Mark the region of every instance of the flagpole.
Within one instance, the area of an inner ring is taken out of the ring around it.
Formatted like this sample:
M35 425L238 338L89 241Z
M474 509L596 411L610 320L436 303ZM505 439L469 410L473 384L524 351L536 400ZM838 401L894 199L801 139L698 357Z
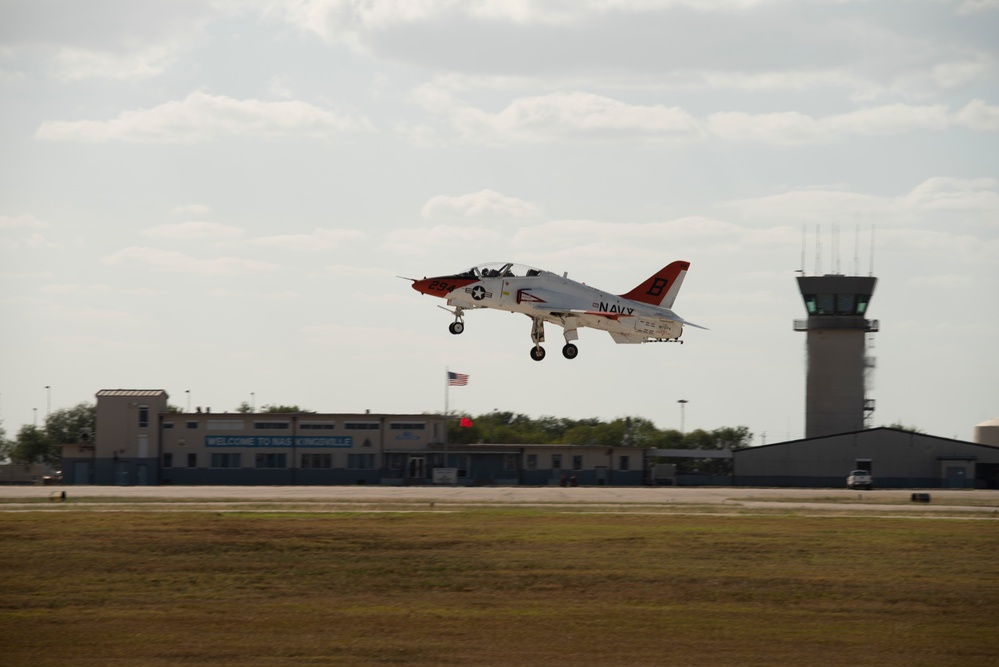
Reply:
M443 467L448 469L449 465L448 457L449 453L449 397L450 375L449 367L446 367L445 372L445 414L444 453L444 460Z

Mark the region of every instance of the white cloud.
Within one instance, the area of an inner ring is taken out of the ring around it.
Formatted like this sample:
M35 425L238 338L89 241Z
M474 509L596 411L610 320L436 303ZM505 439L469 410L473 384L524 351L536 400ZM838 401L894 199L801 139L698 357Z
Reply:
M982 12L999 10L999 0L966 0L958 7L958 14L963 15L968 15Z
M979 99L975 99L954 115L954 121L973 130L984 131L999 131L999 106L990 105Z
M120 250L104 258L103 263L110 265L138 265L156 271L183 273L206 276L211 275L232 275L250 272L271 271L280 267L271 263L234 257L222 257L211 259L200 259L178 252L164 251L146 247L129 247Z
M173 214L203 216L208 215L211 211L210 206L202 204L189 204L185 205L180 205L174 208L172 212Z
M715 136L730 141L752 141L786 146L795 145L828 143L840 140L851 135L877 135L894 134L921 129L932 130L942 130L947 128L949 121L946 106L919 107L901 104L896 104L860 110L848 113L816 118L797 112L786 112L755 114L740 112L720 112L708 115L707 125Z
M29 215L9 216L4 216L0 215L0 230L7 229L40 229L48 227L49 223L46 222Z
M738 216L767 223L782 222L795 225L816 225L862 223L866 229L875 223L880 229L886 226L923 225L945 222L952 226L997 227L999 218L999 180L993 178L965 179L938 177L928 179L901 196L883 196L860 193L844 189L804 189L749 199L735 200L722 206Z
M197 221L191 221L180 223L159 225L145 230L144 234L150 237L177 240L228 240L240 238L243 234L243 230L237 227L224 225L218 223Z
M430 199L421 209L421 216L428 217L502 218L533 218L540 214L535 204L519 199L506 196L490 189L485 189L478 192L457 196L438 195Z
M329 229L317 228L310 234L279 235L255 238L247 242L254 245L293 250L316 251L326 251L335 249L347 242L364 238L363 232L349 229Z
M168 102L148 109L121 112L116 119L105 121L46 121L37 129L36 138L49 141L76 141L98 143L112 141L143 143L173 143L190 144L230 137L265 139L292 138L332 139L347 133L370 128L365 119L343 112L335 112L298 101L269 102L258 100L242 100L196 92L179 101Z
M603 96L585 92L553 93L547 95L514 99L505 109L497 113L489 113L462 102L443 89L435 86L427 86L416 92L414 99L428 111L443 116L466 141L488 143L512 141L527 142L544 142L560 140L614 141L628 138L673 140L699 138L703 131L696 119L679 108L660 105L632 105Z
M590 93L575 92L516 98L501 111L493 113L475 107L457 97L451 89L455 84L453 80L439 80L415 90L412 99L435 117L447 123L460 139L472 143L499 144L517 143L634 141L643 144L653 144L664 141L695 141L712 137L731 142L752 142L783 146L827 144L858 136L882 136L917 131L943 131L957 123L979 131L999 131L999 108L976 99L957 113L950 113L946 105L925 105L893 104L862 108L845 113L816 117L797 111L750 113L738 111L719 111L700 119L682 108L659 105L638 105Z
M128 81L136 81L158 76L176 62L176 46L171 45L155 45L142 49L123 53L89 50L71 47L61 48L53 58L52 66L55 77L67 81L98 78Z
M423 254L431 251L450 248L460 249L464 252L476 252L494 248L502 237L499 233L489 230L464 226L437 225L432 227L400 229L388 233L381 249L402 254Z

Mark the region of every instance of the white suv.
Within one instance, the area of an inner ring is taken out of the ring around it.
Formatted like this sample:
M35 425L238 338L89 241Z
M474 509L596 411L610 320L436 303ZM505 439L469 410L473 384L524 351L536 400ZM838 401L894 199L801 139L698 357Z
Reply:
M861 488L870 490L873 486L873 479L869 471L863 470L853 470L847 478L847 487L851 489L856 489Z

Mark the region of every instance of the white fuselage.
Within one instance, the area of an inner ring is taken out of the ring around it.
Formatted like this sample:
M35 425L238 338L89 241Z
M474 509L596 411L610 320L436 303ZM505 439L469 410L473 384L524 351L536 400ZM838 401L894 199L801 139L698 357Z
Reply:
M496 308L520 313L565 327L567 340L575 339L575 328L589 327L609 332L620 343L636 343L678 339L682 332L682 321L672 310L627 299L548 272L530 276L484 277L478 281L453 290L446 299L449 305L464 308Z

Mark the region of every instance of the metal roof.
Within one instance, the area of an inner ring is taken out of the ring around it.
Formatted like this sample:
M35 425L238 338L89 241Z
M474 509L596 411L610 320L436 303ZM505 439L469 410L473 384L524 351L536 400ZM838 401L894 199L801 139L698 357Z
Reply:
M158 397L167 395L164 390L143 390L121 389L113 390L101 390L97 392L96 397Z

